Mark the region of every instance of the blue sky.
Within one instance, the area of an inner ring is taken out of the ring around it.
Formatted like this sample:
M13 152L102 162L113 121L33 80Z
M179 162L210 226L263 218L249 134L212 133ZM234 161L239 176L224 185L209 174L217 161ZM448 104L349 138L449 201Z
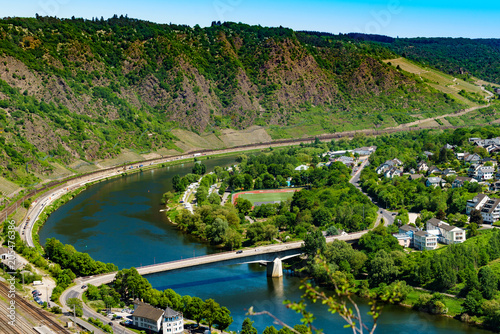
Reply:
M213 21L230 21L267 26L283 26L298 30L310 30L337 33L357 32L382 34L397 37L443 37L500 38L500 0L487 0L480 2L471 1L389 0L373 0L337 1L315 0L304 1L290 0L286 1L280 0L196 0L192 1L182 0L144 0L140 1L124 0L26 0L20 1L0 0L0 17L13 16L34 17L36 13L43 16L47 15L68 18L72 16L85 18L100 17L108 18L115 14L161 23L170 23L207 26Z

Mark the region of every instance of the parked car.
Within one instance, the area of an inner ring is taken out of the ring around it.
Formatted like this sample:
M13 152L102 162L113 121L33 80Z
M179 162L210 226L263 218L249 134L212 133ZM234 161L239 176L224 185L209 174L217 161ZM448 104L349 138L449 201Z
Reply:
M242 250L238 250L236 253L236 254L240 254L244 252Z
M82 285L81 289L86 289L88 287L86 285Z
M32 294L39 293L39 291L38 290L34 290L33 289Z

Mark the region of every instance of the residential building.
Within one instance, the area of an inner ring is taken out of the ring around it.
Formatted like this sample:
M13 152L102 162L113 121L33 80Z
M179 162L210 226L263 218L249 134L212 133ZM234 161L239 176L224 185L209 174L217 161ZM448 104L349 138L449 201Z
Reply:
M344 156L340 156L340 157L335 158L335 161L339 161L343 163L345 165L349 167L351 167L355 165L355 161L353 157Z
M428 232L437 236L439 242L446 244L450 244L461 243L466 240L466 235L464 230L458 227L450 225L447 223L442 221L435 218L432 218L427 221L426 226L427 232Z
M420 174L410 174L408 178L408 180L415 180L420 179L424 177L424 175Z
M423 154L426 155L426 156L428 159L434 155L434 153L428 151L424 151Z
M485 203L491 199L486 195L481 193L477 195L471 200L467 200L466 207L466 214L469 216L472 210L476 210L481 211L482 208Z
M384 173L393 167L396 167L402 165L402 163L399 159L395 158L394 159L385 161L385 162L380 165L376 170L377 174L386 174Z
M489 199L484 205L481 209L481 214L485 223L492 223L498 221L500 218L500 199Z
M433 186L434 187L441 186L442 179L439 177L428 177L426 181L426 186L429 187Z
M442 173L442 174L444 177L452 175L456 175L456 172L452 169L449 168L445 169Z
M490 191L496 192L500 190L500 181L495 181L497 182L491 183L489 187Z
M163 319L163 334L180 334L184 332L184 324L183 317L182 313L176 311L168 307L164 310Z
M414 247L414 233L419 231L419 229L410 225L406 224L399 227L399 234L405 234L411 237L410 242L410 243L408 247Z
M134 312L132 315L133 321L133 325L139 328L149 330L153 332L159 332L161 328L164 311L162 309L156 308L148 304L142 302L137 300L134 303Z
M500 145L490 145L485 147L484 147L488 152L488 153L492 154L490 153L496 153L500 151Z
M477 163L482 160L481 156L475 153L471 154L470 153L466 153L464 156L463 161L466 163L473 163L471 164Z
M431 166L427 171L427 175L434 174L441 174L442 172L439 168L435 166Z
M481 165L476 171L476 173L474 177L476 180L481 181L493 179L493 174L494 176L495 171L494 167Z
M453 150L456 146L448 144L445 144L442 148L446 149Z
M421 250L431 250L436 249L437 245L437 236L436 236L425 231L418 231L414 233L414 245L416 249Z
M417 170L420 172L427 172L429 168L428 164L424 161L423 160L421 161L417 164Z
M392 235L397 239L399 244L404 247L406 248L410 247L412 239L412 237L405 233L398 233Z
M141 329L145 329L149 332L154 332L158 333L162 331L165 334L180 334L184 332L184 322L182 313L176 311L168 307L164 310L152 306L137 299L134 302L134 312L132 316L134 326Z
M498 164L497 160L489 157L487 157L483 159L479 162L482 164L491 163L492 166L496 167Z
M365 156L370 155L377 150L377 146L371 146L369 147L365 147L357 148L352 151L353 154L357 154L356 153L360 156Z
M398 168L395 166L394 166L390 168L384 173L385 178L386 177L391 179L396 176L400 176L403 174L403 170Z
M470 177L465 177L459 176L455 178L455 179L452 183L452 188L458 188L462 187L465 183L465 182L469 182L477 183L477 180L474 179Z

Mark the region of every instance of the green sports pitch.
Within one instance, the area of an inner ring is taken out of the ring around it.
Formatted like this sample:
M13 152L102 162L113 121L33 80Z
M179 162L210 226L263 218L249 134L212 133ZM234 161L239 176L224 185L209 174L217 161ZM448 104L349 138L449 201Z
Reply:
M238 195L238 198L243 198L249 200L252 204L253 205L256 203L277 202L286 201L287 199L291 199L293 196L294 192L273 192L271 193L242 193Z

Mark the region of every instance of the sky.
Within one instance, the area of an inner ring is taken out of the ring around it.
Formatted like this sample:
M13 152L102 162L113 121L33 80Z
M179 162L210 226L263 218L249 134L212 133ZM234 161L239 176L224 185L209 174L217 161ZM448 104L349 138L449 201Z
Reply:
M139 1L125 0L25 0L18 1L0 0L0 17L33 17L37 15L64 18L76 17L89 19L96 17L108 18L116 14L158 23L167 23L208 26L214 21L228 21L267 26L281 26L299 30L322 31L336 34L354 32L388 35L394 37L457 37L480 38L500 38L500 0L469 1L409 0L365 0L343 1L311 0L307 1L289 0L168 0L143 0Z

